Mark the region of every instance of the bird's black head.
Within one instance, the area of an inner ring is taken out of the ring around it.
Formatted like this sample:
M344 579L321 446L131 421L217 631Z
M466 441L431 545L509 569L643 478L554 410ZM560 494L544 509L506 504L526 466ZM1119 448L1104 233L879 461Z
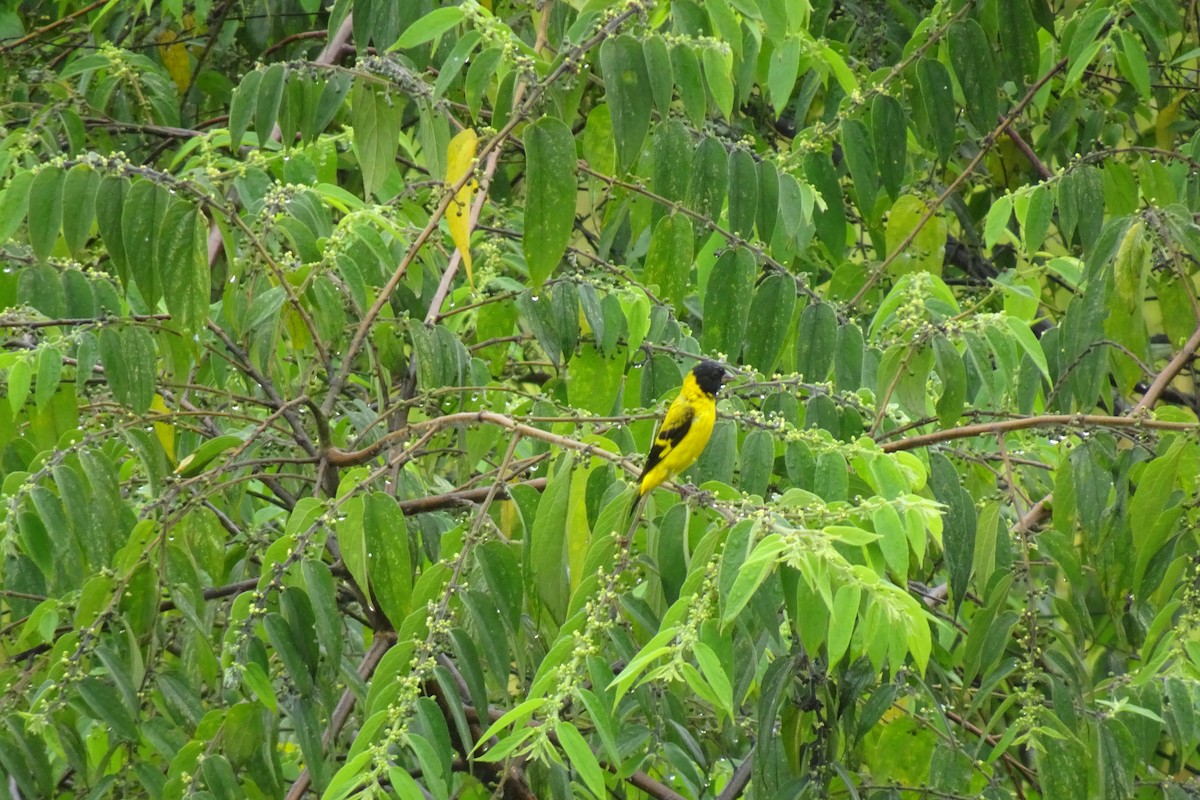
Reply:
M704 360L693 367L691 371L699 387L706 393L712 395L716 394L728 376L723 367L714 361Z

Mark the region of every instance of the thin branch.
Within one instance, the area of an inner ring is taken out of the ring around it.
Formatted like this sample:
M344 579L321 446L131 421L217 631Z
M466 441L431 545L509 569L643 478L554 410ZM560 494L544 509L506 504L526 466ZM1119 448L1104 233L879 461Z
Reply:
M1200 432L1200 424L1194 423L1172 422L1153 419L1099 415L1070 414L1058 414L1022 418L965 426L923 434L880 445L883 452L893 452L917 449L948 441L987 435L997 435L1012 431L1035 428L1064 426L1071 427L1126 428L1141 428L1187 432Z
M94 0L96 1L76 11L66 15L8 44L0 45L0 53L11 51L50 32L55 29L67 24L88 13L107 4L110 0Z
M408 516L462 506L478 504L487 498L491 488L481 488L459 491L400 501L399 506L403 513ZM504 486L496 492L495 498L509 499L511 486L526 486L538 491L544 490L547 481L545 477Z
M346 451L339 448L328 448L323 455L334 466L356 466L370 460L397 441L406 438L415 432L431 429L442 429L462 424L485 423L496 425L523 436L540 440L566 448L592 454L618 464L625 465L627 459L622 455L613 453L589 443L585 443L520 423L508 416L490 411L475 411L454 413L416 422L382 437L367 447L357 451Z

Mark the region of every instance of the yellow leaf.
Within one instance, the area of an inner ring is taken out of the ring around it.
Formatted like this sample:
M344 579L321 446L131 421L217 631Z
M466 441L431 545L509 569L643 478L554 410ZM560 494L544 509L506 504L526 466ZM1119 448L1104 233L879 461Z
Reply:
M1160 110L1156 118L1155 127L1156 144L1161 149L1172 150L1175 137L1171 129L1178 116L1180 105L1188 93L1181 93L1166 106Z
M172 423L155 421L153 425L155 434L169 459L173 462L175 461L175 430ZM156 392L150 406L150 410L156 414L169 415L169 411L162 396Z
M175 31L165 30L158 37L159 51L160 57L169 74L176 85L180 94L184 94L189 86L191 75L191 69L190 60L185 46Z
M473 288L473 280L470 250L470 208L478 183L471 178L456 192L447 212L447 221L451 236L462 257L469 283ZM478 141L478 135L472 129L466 128L455 136L450 142L447 149L447 170L446 181L448 185L455 185L473 170Z
M935 214L917 233L905 249L890 264L889 273L895 276L913 272L924 271L937 276L941 275L948 230L947 223ZM912 232L927 211L926 205L919 197L910 194L899 197L892 207L886 224L885 237L887 252L892 253Z

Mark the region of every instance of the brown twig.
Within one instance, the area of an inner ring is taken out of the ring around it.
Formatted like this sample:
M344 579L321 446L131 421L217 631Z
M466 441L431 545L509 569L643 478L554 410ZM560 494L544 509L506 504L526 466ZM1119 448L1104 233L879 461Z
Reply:
M1037 155L1021 135L1010 126L1004 131L1007 136L1026 158L1042 180L1048 180L1054 177L1054 174ZM1003 123L1003 117L998 115L998 121Z
M736 800L742 793L749 782L752 774L754 750L752 749L743 759L716 800Z
M76 11L66 15L8 44L0 46L0 53L7 52L34 40L55 29L71 22L79 17L107 4L110 0L94 0L96 1Z
M1151 409L1167 386L1174 380L1200 346L1200 326L1198 326L1184 346L1158 375L1133 410L1134 414Z
M459 491L400 501L399 506L406 516L424 513L466 505L473 505L481 502L487 498L490 488L482 488ZM544 490L547 478L538 478L510 485L511 486L526 486L539 491ZM495 496L501 499L507 499L510 495L508 486L504 486Z
M948 441L987 435L999 435L1007 432L1034 428L1063 426L1074 427L1127 428L1134 427L1185 432L1200 432L1200 424L1194 423L1173 422L1144 418L1079 414L1054 414L983 423L936 431L882 444L881 448L885 453L917 449Z
M625 457L590 444L581 442L518 422L510 417L496 412L483 410L450 414L413 423L402 429L389 433L370 445L358 451L346 451L336 447L327 449L324 453L330 464L337 466L354 466L367 462L397 441L405 438L417 431L446 428L462 424L483 423L496 425L523 436L548 442L565 448L586 452L619 464L625 464Z

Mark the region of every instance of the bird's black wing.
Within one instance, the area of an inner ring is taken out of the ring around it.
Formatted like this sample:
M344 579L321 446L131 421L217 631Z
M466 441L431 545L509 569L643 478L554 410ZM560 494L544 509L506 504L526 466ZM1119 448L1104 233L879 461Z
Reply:
M673 404L656 435L642 473L643 478L652 469L680 442L684 439L691 427L694 416L694 411L690 405L685 404L677 405Z

